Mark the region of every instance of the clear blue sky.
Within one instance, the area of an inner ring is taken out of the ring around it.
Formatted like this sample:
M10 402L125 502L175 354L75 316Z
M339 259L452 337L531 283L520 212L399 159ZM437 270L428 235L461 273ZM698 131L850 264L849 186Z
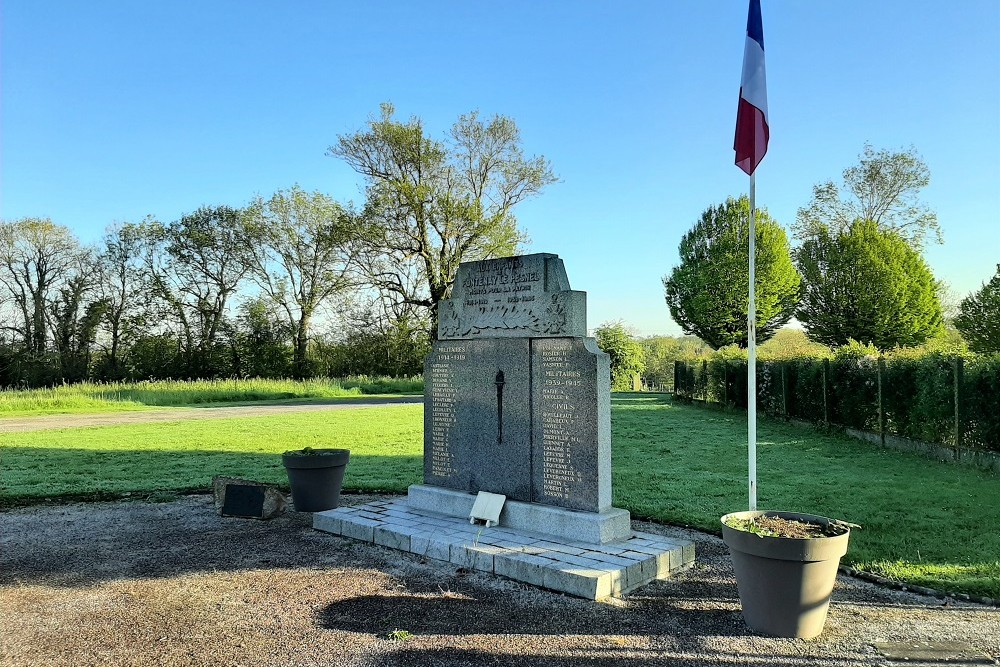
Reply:
M529 250L562 255L574 288L589 291L590 326L621 318L642 333L677 333L663 300L660 278L676 264L678 242L706 207L747 191L747 178L733 164L732 143L747 12L746 1L402 2L180 2L2 0L2 217L48 216L90 243L115 221L137 221L149 213L167 222L204 204L238 205L297 183L344 200L361 201L360 183L352 171L324 153L339 134L359 129L382 101L392 101L403 118L418 114L439 137L463 111L509 114L521 126L526 153L548 156L562 181L519 209L519 221L533 239ZM869 140L876 148L916 147L931 168L932 180L922 197L938 214L946 241L925 253L936 275L964 296L991 276L1000 257L1000 3L996 0L807 2L763 0L771 137L769 152L757 172L757 202L787 227L809 199L813 183L839 178Z

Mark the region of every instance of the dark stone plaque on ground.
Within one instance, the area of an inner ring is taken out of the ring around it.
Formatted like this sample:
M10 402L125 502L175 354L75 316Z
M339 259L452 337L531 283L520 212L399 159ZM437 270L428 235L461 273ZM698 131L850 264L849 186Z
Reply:
M226 484L225 498L221 514L225 516L252 518L263 518L266 487L258 485Z

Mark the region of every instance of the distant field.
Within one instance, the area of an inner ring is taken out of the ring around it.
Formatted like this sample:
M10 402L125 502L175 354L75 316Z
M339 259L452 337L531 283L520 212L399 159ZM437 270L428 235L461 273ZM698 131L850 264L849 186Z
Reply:
M235 379L184 381L147 381L132 383L83 383L44 389L0 391L0 417L13 416L142 410L157 407L221 403L233 403L300 399L343 398L379 394L420 394L424 388L422 379L356 376L340 379L289 380Z
M70 498L162 497L176 492L207 491L213 474L243 476L288 486L278 453L303 446L347 447L353 451L345 480L346 489L402 492L422 478L422 405L397 405L367 409L281 416L72 429L0 435L0 507ZM847 563L897 580L946 590L1000 598L1000 508L997 476L966 467L950 465L876 447L847 437L764 420L759 426L759 503L764 508L796 510L844 519L864 526L853 533ZM646 517L718 533L721 514L746 508L746 414L673 404L666 395L624 394L612 398L614 504Z

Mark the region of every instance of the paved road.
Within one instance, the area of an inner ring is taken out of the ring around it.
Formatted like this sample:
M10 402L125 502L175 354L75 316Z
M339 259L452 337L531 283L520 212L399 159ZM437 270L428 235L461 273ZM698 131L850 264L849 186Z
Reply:
M304 412L369 408L390 405L423 403L423 398L419 396L406 396L402 397L371 398L303 403L266 404L225 407L204 406L200 407L158 408L154 410L130 412L87 414L51 415L32 417L0 418L0 434L44 430L129 424L265 416Z

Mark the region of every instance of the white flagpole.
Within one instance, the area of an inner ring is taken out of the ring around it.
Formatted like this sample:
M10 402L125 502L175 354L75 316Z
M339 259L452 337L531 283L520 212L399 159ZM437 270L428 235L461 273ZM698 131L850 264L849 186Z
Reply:
M756 447L756 330L755 323L756 319L755 296L755 176L753 171L750 175L749 255L749 290L748 313L748 462L749 478L749 511L757 510Z

